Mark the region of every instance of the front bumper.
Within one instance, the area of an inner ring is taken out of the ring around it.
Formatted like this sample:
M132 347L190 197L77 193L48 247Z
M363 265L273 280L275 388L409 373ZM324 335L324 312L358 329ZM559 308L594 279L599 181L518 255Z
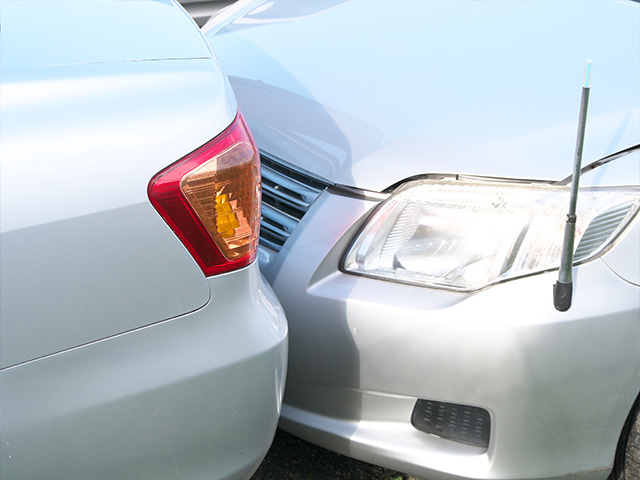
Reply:
M206 306L192 313L3 370L0 374L1 420L0 477L9 480L33 478L64 479L108 478L199 479L246 479L253 473L269 448L278 422L287 364L287 326L284 314L270 287L262 281L256 263L244 269L208 279L212 294Z
M375 203L325 192L318 198L278 255L263 255L263 271L281 300L290 324L290 362L281 426L292 433L343 454L430 479L473 478L500 479L607 478L623 423L640 389L640 293L638 288L618 278L600 259L576 268L573 308L564 314L553 308L552 287L558 273L542 274L509 282L469 295L398 284L340 273L341 258L360 222ZM418 398L484 408L491 414L490 442L486 448L467 445L421 432L411 425L411 414Z

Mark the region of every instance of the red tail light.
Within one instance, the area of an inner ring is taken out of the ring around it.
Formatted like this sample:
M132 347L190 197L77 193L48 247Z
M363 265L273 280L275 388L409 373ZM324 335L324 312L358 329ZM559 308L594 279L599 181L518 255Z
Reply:
M184 244L207 276L230 271L248 265L255 259L258 241L260 212L260 162L257 148L242 116L238 114L233 123L221 134L206 144L160 172L152 178L148 188L148 195L152 204Z

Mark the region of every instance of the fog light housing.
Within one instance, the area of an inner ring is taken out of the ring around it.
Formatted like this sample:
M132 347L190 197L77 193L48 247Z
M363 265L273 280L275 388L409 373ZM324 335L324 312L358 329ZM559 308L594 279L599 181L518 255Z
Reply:
M411 419L412 426L425 433L431 434L449 440L486 449L489 444L491 423L488 411L478 407L420 399L415 404Z

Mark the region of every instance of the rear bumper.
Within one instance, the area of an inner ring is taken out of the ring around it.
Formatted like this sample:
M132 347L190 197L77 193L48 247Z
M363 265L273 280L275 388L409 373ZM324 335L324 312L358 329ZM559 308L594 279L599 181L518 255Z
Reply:
M269 286L262 281L256 263L242 270L208 279L212 294L210 302L196 312L0 371L1 420L0 477L8 479L35 478L63 479L110 478L194 479L199 478L234 479L249 478L270 447L279 416L287 361L287 324L282 311Z
M474 294L461 294L392 283L342 273L336 268L358 222L370 207L361 200L322 194L282 249L264 269L287 313L291 337L290 366L281 425L286 431L349 456L430 479L606 479L622 427L640 388L640 290L621 279L599 260L578 267L575 272L576 286L572 309L562 314L553 308L552 287L558 273L543 274L508 282ZM488 412L491 420L490 438L487 447L472 446L419 431L410 422L418 398L481 408Z

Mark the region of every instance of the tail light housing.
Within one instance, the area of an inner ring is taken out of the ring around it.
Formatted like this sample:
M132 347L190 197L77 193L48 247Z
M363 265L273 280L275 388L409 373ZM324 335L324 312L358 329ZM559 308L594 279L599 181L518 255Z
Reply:
M260 163L258 149L240 112L233 123L217 137L155 175L148 185L148 195L151 203L187 248L206 276L228 272L250 264L256 258L259 230L261 190L260 183Z

